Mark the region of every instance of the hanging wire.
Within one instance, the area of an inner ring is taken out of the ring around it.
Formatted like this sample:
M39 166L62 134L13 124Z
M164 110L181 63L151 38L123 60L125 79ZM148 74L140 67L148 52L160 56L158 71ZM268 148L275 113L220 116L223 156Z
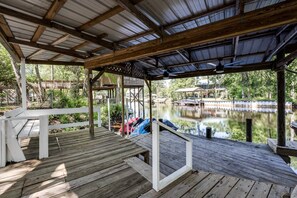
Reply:
M297 74L297 71L294 71L290 69L286 68L286 71L296 74Z

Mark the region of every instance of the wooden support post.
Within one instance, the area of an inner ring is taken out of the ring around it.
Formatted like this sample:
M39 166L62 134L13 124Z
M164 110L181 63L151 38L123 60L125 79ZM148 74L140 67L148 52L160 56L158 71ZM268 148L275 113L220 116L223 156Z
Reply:
M212 131L211 127L207 127L206 130L206 138L211 139L212 137Z
M88 75L87 85L88 87L88 99L89 115L89 129L90 139L94 139L94 117L93 102L93 98L92 81L91 83L92 79L92 69L88 69L87 75Z
M21 59L21 81L22 97L22 107L23 109L27 109L27 99L26 84L26 78L25 63L25 59Z
M122 125L121 123L122 127L122 135L124 138L125 133L124 130L124 126L125 122L124 124L125 118L125 105L124 90L124 75L120 76L122 77L121 79L121 83L122 95L121 93L122 97Z
M110 111L110 98L107 99L108 115L108 128L110 132L111 130L111 124Z
M39 145L39 159L47 158L49 155L49 148L48 144L49 142L48 131L49 131L48 127L49 121L49 117L46 115L40 117L40 128Z
M149 114L150 118L150 127L151 125L150 129L151 133L152 131L152 94L151 85L151 81L150 79L148 83L149 87L149 108L150 116Z
M144 99L145 101L144 92L144 86L142 89L142 96L143 106L142 104L143 110L142 108L143 112L143 119L145 119L145 103Z
M281 69L277 71L277 145L280 146L286 146L286 131L285 112L285 73L284 68L281 68ZM284 58L285 54L282 52L277 55L277 59L280 60Z
M252 142L252 119L248 119L250 118L246 119L246 142Z

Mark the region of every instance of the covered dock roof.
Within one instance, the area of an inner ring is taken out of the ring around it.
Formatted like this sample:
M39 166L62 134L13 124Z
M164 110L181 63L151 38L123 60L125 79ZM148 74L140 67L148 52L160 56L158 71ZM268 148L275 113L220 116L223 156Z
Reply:
M296 52L296 35L297 31L296 22L297 2L290 0L283 1L277 0L215 0L209 1L149 0L90 0L86 1L72 0L52 0L20 1L0 0L1 42L9 51L16 62L25 57L27 63L65 65L83 65L87 68L139 78L153 80L162 79L165 72L174 73L173 78L216 74L215 70L220 61L222 65L230 65L225 67L224 73L268 69L272 69L279 65L272 61L274 56L282 49L287 53ZM286 59L286 63L292 59Z

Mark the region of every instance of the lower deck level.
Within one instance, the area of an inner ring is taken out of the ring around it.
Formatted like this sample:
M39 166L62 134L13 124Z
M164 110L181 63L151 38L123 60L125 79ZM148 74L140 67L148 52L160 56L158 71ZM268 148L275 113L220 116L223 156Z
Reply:
M193 167L194 169L208 172L221 174L246 179L277 184L291 187L295 187L297 184L297 175L285 161L278 155L273 152L268 145L243 142L215 138L209 139L200 136L188 135L193 141ZM160 134L160 167L163 174L167 175L181 167L185 164L185 142L174 135L166 131L162 131ZM139 136L130 139L137 144L151 151L152 145L152 139L150 134Z
M152 189L151 166L135 157L147 159L151 144L150 135L141 136L127 140L103 128L97 128L95 132L95 139L91 141L87 130L54 134L49 136L50 157L42 160L37 160L38 152L38 138L32 138L22 142L22 147L28 160L20 163L14 163L0 169L0 197L84 197L152 197L266 197L276 197L289 196L293 188L293 182L297 181L289 171L282 173L290 175L283 177L290 182L279 181L271 182L267 172L265 174L268 179L264 182L256 178L254 173L252 178L244 178L239 166L232 175L222 167L228 168L228 164L224 164L223 158L216 156L205 156L211 154L205 150L214 146L215 140L211 143L206 143L207 147L199 151L194 140L193 155L194 159L193 163L196 170L185 175L161 191L157 192ZM161 167L161 171L164 175L168 175L179 167L183 165L183 145L173 137L163 139L167 132L161 132ZM279 165L269 156L268 164L274 162L276 172L282 172L286 168L277 166ZM215 167L221 167L220 171L210 168L214 166L213 160L223 164ZM229 144L230 150L225 150L226 154L238 148ZM197 160L197 152L204 156L204 160ZM260 175L255 163L249 170L254 168L256 173ZM207 163L210 169L206 171ZM256 158L252 154L251 158Z

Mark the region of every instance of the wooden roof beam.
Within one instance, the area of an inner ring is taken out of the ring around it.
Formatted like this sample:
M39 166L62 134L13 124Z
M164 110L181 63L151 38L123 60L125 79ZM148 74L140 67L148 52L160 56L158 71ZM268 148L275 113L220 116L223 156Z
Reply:
M55 61L39 60L35 60L29 59L31 60L26 59L25 62L28 64L36 64L51 65L62 65L77 66L83 66L84 63L82 62L76 62L60 61Z
M67 34L65 35L64 35L60 37L51 43L52 47L53 46L57 45L65 41L69 38L69 36L71 35ZM45 51L41 49L40 49L38 50L37 50L28 56L27 59L31 59L32 57L36 56L41 53Z
M20 59L24 57L24 56L21 49L19 45L15 44L9 44L7 41L7 37L14 37L14 36L11 30L8 25L6 20L3 15L0 15L0 21L1 37L0 41L5 48L7 49L11 56L14 60L16 62L20 62Z
M223 20L173 35L165 37L162 39L158 39L134 46L112 52L105 55L98 56L85 61L85 68L94 68L143 58L148 56L152 56L172 51L204 44L215 41L222 40L263 30L297 22L296 12L297 12L297 1L286 1L246 13L243 16L239 15Z
M42 19L20 12L1 6L0 7L0 13L20 19L33 23L50 28L53 28L71 35L82 39L96 44L100 45L109 49L114 49L113 43L100 39L95 36L90 35L77 30L73 28L69 28L69 26L66 26L60 23L43 19Z
M161 37L166 34L162 31L158 25L157 25L152 21L144 14L132 4L130 0L117 0L117 3L126 10L133 14L133 15L141 21L148 27L151 29L157 34Z
M282 49L293 39L297 36L297 24L285 37L280 43L278 43L276 47L271 51L270 52L264 59L266 61L270 61L274 55L275 55Z
M28 41L21 40L13 38L9 38L7 39L9 43L19 44L28 46L41 49L50 51L54 52L71 56L79 58L83 58L83 59L89 56L88 54L82 53L67 49L55 47L53 46L36 43Z
M115 15L120 13L121 12L125 10L123 7L119 6L116 6L98 16L83 24L76 29L82 31L90 28L100 23L105 20L110 18ZM131 3L134 5L139 3L144 0L135 0Z
M51 21L56 15L66 2L68 0L54 0L51 5L49 9L43 18L43 19ZM31 39L32 42L37 42L43 33L45 31L46 27L39 25L36 30L34 34Z
M72 49L69 49L74 51L88 44L90 42L87 41L85 41L71 48ZM50 59L48 60L53 61L57 59L62 56L64 55L62 54L58 54L56 55Z

